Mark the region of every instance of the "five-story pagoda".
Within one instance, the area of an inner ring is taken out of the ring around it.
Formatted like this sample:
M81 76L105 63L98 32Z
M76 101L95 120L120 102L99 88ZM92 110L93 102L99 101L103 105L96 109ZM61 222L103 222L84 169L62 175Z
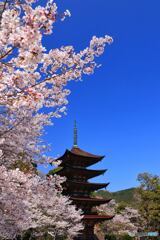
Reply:
M106 216L99 215L93 211L93 207L98 206L102 204L109 203L110 199L106 200L93 198L89 195L94 191L108 186L109 183L92 183L88 181L89 179L105 173L106 169L104 170L94 170L88 169L88 167L102 160L105 156L100 156L89 153L79 148L77 144L77 130L76 123L75 121L74 134L74 144L72 150L66 150L63 156L57 159L62 161L61 162L59 170L60 171L56 172L56 173L67 178L64 187L64 194L69 195L74 204L79 208L83 210L84 217L83 218L84 225L84 229L81 235L80 235L75 239L90 240L95 240L94 229L94 225L102 221L109 220L113 218L113 216L109 216L105 215Z

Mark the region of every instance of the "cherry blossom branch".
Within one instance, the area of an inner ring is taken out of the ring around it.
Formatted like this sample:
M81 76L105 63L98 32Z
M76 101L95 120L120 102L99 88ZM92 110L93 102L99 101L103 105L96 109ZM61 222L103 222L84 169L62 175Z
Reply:
M15 48L15 46L14 46L8 50L4 55L0 56L0 60L4 58L10 54Z
M53 80L54 78L62 76L64 74L58 74L55 76L51 76L53 77L46 78L40 82L38 82L30 86L26 89L23 89L14 93L15 94L6 95L7 99L8 98L16 97L17 94L25 93L26 94L27 93L27 89L29 88L33 88L45 82ZM20 98L22 96L24 95L22 95L17 97ZM3 97L0 97L1 98L3 99Z
M7 4L8 0L5 0L2 11L0 15L0 23L1 25L1 21L4 10L5 11Z
M2 137L11 131L24 121L25 118L20 119L16 124L13 124L13 126L9 128L9 129L5 131L1 134L0 133L0 137Z

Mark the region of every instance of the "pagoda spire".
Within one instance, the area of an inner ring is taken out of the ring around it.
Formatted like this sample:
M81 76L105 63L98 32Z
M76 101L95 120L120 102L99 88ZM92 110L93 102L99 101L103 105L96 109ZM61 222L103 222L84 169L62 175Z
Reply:
M73 147L76 148L78 147L78 139L77 128L77 124L75 119L74 124L74 138Z

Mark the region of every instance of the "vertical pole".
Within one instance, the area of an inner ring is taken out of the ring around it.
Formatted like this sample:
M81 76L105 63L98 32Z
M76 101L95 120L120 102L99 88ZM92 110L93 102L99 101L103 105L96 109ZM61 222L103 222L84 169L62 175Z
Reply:
M76 119L74 122L74 141L73 145L74 147L78 147L78 139L77 128Z

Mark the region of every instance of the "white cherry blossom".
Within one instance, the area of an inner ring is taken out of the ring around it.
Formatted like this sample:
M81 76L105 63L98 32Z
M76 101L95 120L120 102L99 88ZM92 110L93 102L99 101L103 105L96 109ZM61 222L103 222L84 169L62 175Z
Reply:
M0 237L7 239L12 239L19 234L21 235L25 233L27 230L32 228L32 234L38 234L43 236L44 233L47 232L55 237L54 240L58 236L66 236L70 238L76 235L83 227L81 223L82 215L81 211L75 209L75 206L71 205L71 201L65 196L61 194L62 190L61 183L65 180L58 176L48 178L42 178L36 175L30 174L25 174L18 169L14 170L8 170L4 167L0 167L1 174L0 177L0 192L1 190L0 199Z

